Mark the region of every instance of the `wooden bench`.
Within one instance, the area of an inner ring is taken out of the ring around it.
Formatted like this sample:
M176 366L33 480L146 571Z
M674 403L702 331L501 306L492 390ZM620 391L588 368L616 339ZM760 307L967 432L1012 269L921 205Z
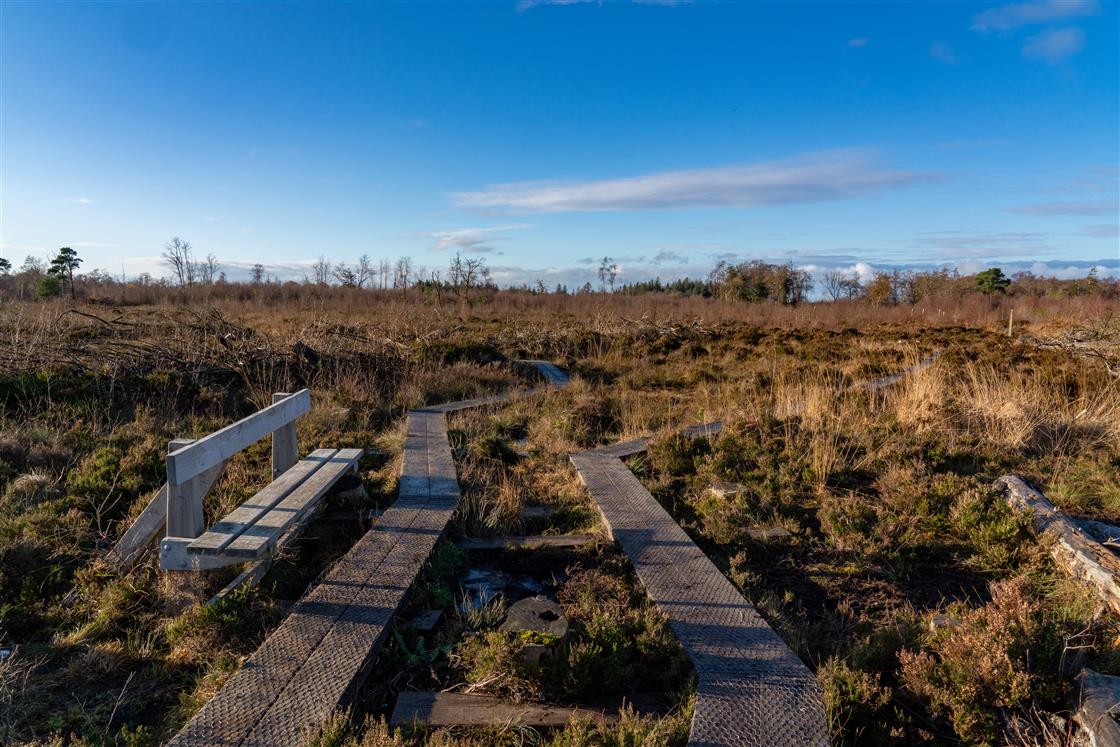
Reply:
M298 455L295 420L310 410L310 392L306 388L293 394L281 393L273 395L273 404L208 436L190 442L176 441L167 457L166 512L166 535L160 544L160 567L165 570L198 571L266 558L272 554L281 538L291 536L290 529L311 515L329 489L347 473L356 472L362 449L318 449L301 460ZM272 482L207 530L204 525L203 499L223 471L228 460L242 450L268 436L272 437Z

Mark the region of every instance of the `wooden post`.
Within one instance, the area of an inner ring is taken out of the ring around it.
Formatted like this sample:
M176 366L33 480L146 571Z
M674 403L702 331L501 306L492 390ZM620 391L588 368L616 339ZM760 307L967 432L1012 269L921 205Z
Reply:
M1013 307L1009 313L1008 329L1007 334L1008 337L1011 337L1013 333Z
M202 497L197 495L197 487L198 478L195 477L178 486L168 485L167 494L166 527L166 536L194 538L201 535L204 528L203 524ZM173 441L168 444L169 454L181 447L177 442Z
M272 432L272 479L275 480L299 461L296 429L296 425L293 420ZM274 404L290 396L290 393L273 393L272 402Z
M213 485L221 475L225 467L225 460L191 478L181 485L167 484L166 537L194 538L201 536L204 530L203 500ZM174 440L169 443L168 449L170 453L193 442Z

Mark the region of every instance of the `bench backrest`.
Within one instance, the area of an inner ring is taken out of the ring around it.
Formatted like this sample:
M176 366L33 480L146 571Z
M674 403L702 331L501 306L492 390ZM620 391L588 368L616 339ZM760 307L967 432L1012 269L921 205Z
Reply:
M247 417L171 453L166 458L168 484L173 487L182 485L193 478L224 462L243 449L292 423L300 416L310 411L311 403L309 389L302 389Z

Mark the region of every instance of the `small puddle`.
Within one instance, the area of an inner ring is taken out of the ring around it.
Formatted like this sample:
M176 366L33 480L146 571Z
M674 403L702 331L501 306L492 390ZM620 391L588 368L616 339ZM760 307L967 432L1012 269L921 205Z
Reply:
M546 576L506 570L498 562L488 562L474 565L458 577L458 583L463 592L459 602L460 611L465 612L486 606L497 596L503 596L508 604L541 594L554 595L557 588L565 577L563 573L551 573Z

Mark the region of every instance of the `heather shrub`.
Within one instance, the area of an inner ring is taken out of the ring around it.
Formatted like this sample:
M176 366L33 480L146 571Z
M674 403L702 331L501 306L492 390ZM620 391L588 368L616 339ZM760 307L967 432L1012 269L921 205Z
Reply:
M881 686L879 674L854 669L843 660L832 657L817 670L817 677L820 682L831 735L834 740L857 744L881 743L888 740L882 712L891 699L891 689Z
M934 712L947 718L961 739L974 744L994 744L999 741L1000 721L996 708L1013 708L1024 705L1036 696L1054 696L1063 642L1061 632L1026 577L992 583L992 602L975 609L959 611L959 625L946 627L932 634L920 652L903 651L900 655L902 683L912 692L927 701Z

